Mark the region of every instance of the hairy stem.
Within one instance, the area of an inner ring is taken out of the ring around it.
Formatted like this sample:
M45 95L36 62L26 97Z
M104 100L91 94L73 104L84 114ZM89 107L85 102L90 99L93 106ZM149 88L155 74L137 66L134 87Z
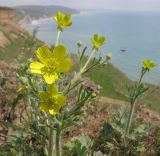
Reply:
M61 131L59 125L58 126L56 132L56 156L61 156Z
M54 131L51 127L50 129L50 130L49 134L50 132L49 137L49 149L48 156L53 156L54 143L53 145L54 141Z
M91 53L91 54L83 67L76 75L71 82L71 84L74 84L81 76L86 69L88 65L93 57L93 56L96 51L94 48Z
M126 131L126 135L127 137L130 131L131 124L133 119L134 109L135 111L135 106L136 102L134 102L131 106L129 117L127 123Z
M55 45L56 47L59 43L61 31L59 30L58 29L56 40Z
M135 93L136 95L139 90L139 88L142 82L143 77L145 74L147 72L142 69L141 75L139 81L138 80L138 85L134 93L134 95L131 96L133 97L129 97L132 99L134 97L134 99L130 101L131 106L130 111L129 117L127 123L125 135L128 136L130 131L131 126L133 118L133 116L135 108L136 102L139 96L140 95L136 96L135 95Z
M80 72L83 73L90 62L93 57L93 56L96 51L94 48L91 53L91 54L83 67Z

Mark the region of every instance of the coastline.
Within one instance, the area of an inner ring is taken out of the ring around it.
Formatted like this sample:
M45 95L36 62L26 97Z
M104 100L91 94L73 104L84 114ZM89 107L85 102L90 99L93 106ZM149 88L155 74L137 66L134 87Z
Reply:
M124 73L130 79L136 82L139 76L141 65L141 61L145 59L152 59L153 57L153 62L156 57L155 63L159 64L158 63L158 58L156 53L153 55L149 55L152 53L145 53L147 52L149 47L145 48L147 51L142 49L141 55L139 55L138 51L141 51L141 47L142 48L144 47L139 46L136 48L137 50L132 49L133 46L130 44L133 40L132 39L129 44L124 41L123 36L120 36L121 34L117 33L115 37L116 37L117 37L118 34L118 39L114 38L114 40L112 39L109 40L109 47L108 44L101 50L104 55L106 51L102 51L107 48L107 52L112 52L113 54L113 60L110 62L114 65ZM87 37L91 35L92 35L90 29L86 28L86 33L82 26L81 25L84 25L88 19L86 21L86 18L90 18L90 11L88 14L86 13L89 11L82 11L78 14L74 14L73 16L82 16L87 14L87 16L85 18L81 17L74 19L77 21L73 21L80 24L80 28L79 26L78 30L76 25L76 30L73 26L73 30L72 34L69 28L68 30L64 32L65 34L62 39L62 43L68 45L68 49L72 52L75 51L75 46L73 45L77 40L77 36L85 45L89 46L89 41ZM32 24L26 25L24 25L24 29L30 32L32 32L33 28L39 25L40 29L40 30L37 35L39 39L46 43L46 44L51 45L53 44L53 39L55 38L56 34L57 33L53 31L53 26L57 26L54 24L52 24L51 19L53 17L48 17L50 18L45 18L37 20L32 20ZM157 76L159 73L159 66L157 66L155 70L154 70L146 76L144 82L155 85L159 85L159 77ZM128 51L122 55L122 54L119 50L121 49L123 44L125 45L126 43L126 47L124 46ZM94 13L96 15L91 15L91 20L95 20L94 16L98 17L98 15ZM112 35L115 35L113 31L115 30L111 31ZM103 30L100 34L104 34ZM131 62L129 58L133 58ZM149 49L154 49L154 46ZM79 35L83 33L85 35ZM122 37L122 40L119 40L121 37ZM126 29L123 31L126 32ZM108 37L112 37L114 36L110 36ZM90 26L89 24L88 27ZM25 28L27 27L28 29Z
M18 23L19 25L23 27L28 24L32 24L43 21L47 20L51 18L55 18L53 17L57 15L55 14L51 15L53 16L48 16L44 15L41 17L37 19L33 19L33 18L29 16L25 16L24 19L20 20ZM72 16L78 16L83 15L82 11L77 12L79 13L72 13Z

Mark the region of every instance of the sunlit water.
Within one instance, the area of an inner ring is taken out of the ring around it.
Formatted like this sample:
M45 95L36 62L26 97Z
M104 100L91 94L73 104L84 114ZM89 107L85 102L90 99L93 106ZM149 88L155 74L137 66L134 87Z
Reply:
M87 12L80 15L73 17L73 26L65 30L60 37L61 43L67 45L69 51L76 53L77 50L76 45L76 41L81 40L83 44L88 46L88 53L91 49L91 45L90 38L94 33L98 33L106 36L106 42L105 46L101 50L104 57L108 52L112 52L113 57L111 62L117 67L121 70L130 78L134 80L137 80L139 76L141 68L141 61L145 59L151 59L157 63L157 67L146 76L144 81L156 84L160 83L160 21L160 13L150 12L140 12L136 13L122 12ZM31 33L34 28L38 26L39 30L37 36L48 44L54 44L56 36L56 25L52 18L37 21L33 21L33 23L25 26ZM120 51L125 48L125 52Z

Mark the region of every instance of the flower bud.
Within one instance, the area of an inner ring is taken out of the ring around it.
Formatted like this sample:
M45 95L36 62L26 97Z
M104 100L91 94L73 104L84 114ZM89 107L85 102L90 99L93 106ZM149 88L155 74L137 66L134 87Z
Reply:
M80 47L84 44L80 41L78 41L77 44L78 47Z
M106 61L109 61L112 57L112 53L108 53L106 56Z

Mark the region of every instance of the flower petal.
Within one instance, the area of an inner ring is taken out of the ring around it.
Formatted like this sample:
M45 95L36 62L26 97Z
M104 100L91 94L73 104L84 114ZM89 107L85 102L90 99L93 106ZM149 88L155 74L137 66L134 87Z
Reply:
M49 111L49 107L47 103L40 103L39 106L40 110L44 112L48 112Z
M51 93L53 95L54 94L58 94L58 89L54 86L56 85L51 84L53 85L49 85L48 87L48 91L50 95Z
M68 27L72 25L72 22L65 22L64 25L66 27Z
M38 95L41 99L46 100L48 98L49 94L47 92L41 91L38 93Z
M44 75L43 76L47 84L51 84L55 83L55 82L58 78L58 77L57 73L53 74L49 74L47 73Z
M60 95L60 94L56 96L56 101L58 106L59 105L61 107L65 105L66 103L66 97L62 95Z
M54 109L49 109L49 112L51 115L56 115L59 112L60 107L57 107L57 108L56 107ZM56 109L55 109L56 108Z
M59 21L63 20L64 16L62 12L60 10L57 14L57 17L58 21Z
M57 60L61 60L64 59L65 55L66 55L66 51L67 51L65 47L63 45L59 45L55 47L53 51L53 57L57 59Z
M41 63L36 61L34 63L33 61L30 65L30 69L32 73L41 74L42 74L41 69L45 66Z
M105 37L103 35L102 37L100 37L99 41L102 45L104 43L105 39Z
M98 41L98 34L94 34L93 40L94 39L96 41Z
M66 23L70 21L72 16L71 14L66 14L64 18L63 19L65 23L66 21Z
M68 58L64 59L64 60L60 62L59 67L59 71L62 72L66 72L70 71L72 67L72 63L70 58Z
M39 48L38 49L36 53L37 56L39 60L43 63L45 63L47 59L51 59L49 58L53 57L53 55L49 49L50 48L48 48L44 46Z

